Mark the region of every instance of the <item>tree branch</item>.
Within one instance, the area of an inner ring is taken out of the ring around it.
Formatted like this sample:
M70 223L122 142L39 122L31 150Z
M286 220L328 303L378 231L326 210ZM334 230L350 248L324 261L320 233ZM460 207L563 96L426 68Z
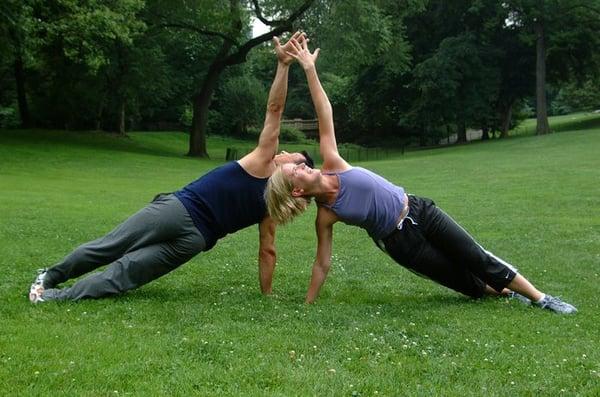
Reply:
M286 22L286 20L278 20L270 21L265 18L262 14L262 12L258 2L258 0L252 0L253 6L254 4L255 13L256 17L264 24L268 26L276 26Z
M225 61L225 65L232 65L242 63L244 62L249 51L254 47L273 38L275 36L282 34L282 33L291 31L292 27L291 24L287 25L280 26L275 29L264 34L256 37L248 41L238 48L236 52L230 55Z
M236 52L230 55L225 61L225 65L232 65L244 62L249 51L254 47L273 38L273 37L292 30L293 22L297 19L310 7L314 0L307 0L299 8L286 19L281 21L277 21L275 29L256 37L248 41L238 48ZM256 7L258 7L256 0L252 0ZM264 19L261 14L256 16ZM256 11L260 14L260 8Z
M163 28L173 28L187 30L192 31L199 34L216 37L219 37L228 42L232 43L234 45L238 45L237 41L230 37L220 32L217 32L204 29L198 27L190 24L178 22L164 22L153 25L154 27Z

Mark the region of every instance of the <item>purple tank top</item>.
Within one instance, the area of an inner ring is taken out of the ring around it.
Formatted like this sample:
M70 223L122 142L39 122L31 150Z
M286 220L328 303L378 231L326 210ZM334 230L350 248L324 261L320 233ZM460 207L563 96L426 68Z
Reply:
M329 175L337 175L339 180L339 190L337 198L333 205L320 204L332 210L344 223L361 227L367 231L372 238L380 240L392 233L396 227L398 219L405 204L404 188L394 185L382 177L370 171L360 167L354 167L349 170L338 173L329 173Z

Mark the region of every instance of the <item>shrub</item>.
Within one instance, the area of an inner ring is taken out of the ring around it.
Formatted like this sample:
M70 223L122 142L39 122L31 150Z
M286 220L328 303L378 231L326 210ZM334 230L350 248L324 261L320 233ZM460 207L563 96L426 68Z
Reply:
M296 128L282 125L280 129L280 142L293 143L301 143L306 141L306 138L303 132ZM253 138L257 140L262 130L263 129L253 126L247 128L247 135L249 138Z
M294 127L286 126L281 126L280 137L280 141L285 142L292 143L296 143L305 141L305 136L303 132L298 129Z
M20 119L15 104L15 106L4 107L0 106L0 128L14 128L18 127L20 123Z

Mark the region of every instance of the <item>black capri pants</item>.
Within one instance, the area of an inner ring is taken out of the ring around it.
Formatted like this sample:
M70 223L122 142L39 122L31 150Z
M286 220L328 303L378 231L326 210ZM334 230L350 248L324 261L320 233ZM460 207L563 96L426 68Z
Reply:
M465 295L478 299L484 295L486 283L499 293L513 280L517 273L512 266L484 249L457 223L448 215L440 209L430 199L409 195L409 212L397 229L381 241L388 255L401 265L418 274Z

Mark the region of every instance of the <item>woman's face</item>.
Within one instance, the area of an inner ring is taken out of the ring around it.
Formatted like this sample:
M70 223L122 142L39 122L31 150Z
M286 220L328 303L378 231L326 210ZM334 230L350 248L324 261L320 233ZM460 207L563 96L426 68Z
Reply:
M296 152L292 153L289 153L285 151L281 151L280 153L274 156L274 160L276 164L276 165L280 165L288 163L300 164L300 163L305 161L306 160L304 156L300 153Z
M282 171L285 176L290 180L295 188L304 189L317 183L317 182L320 177L320 170L311 168L307 166L303 163L297 164L293 164L290 163L282 165Z

